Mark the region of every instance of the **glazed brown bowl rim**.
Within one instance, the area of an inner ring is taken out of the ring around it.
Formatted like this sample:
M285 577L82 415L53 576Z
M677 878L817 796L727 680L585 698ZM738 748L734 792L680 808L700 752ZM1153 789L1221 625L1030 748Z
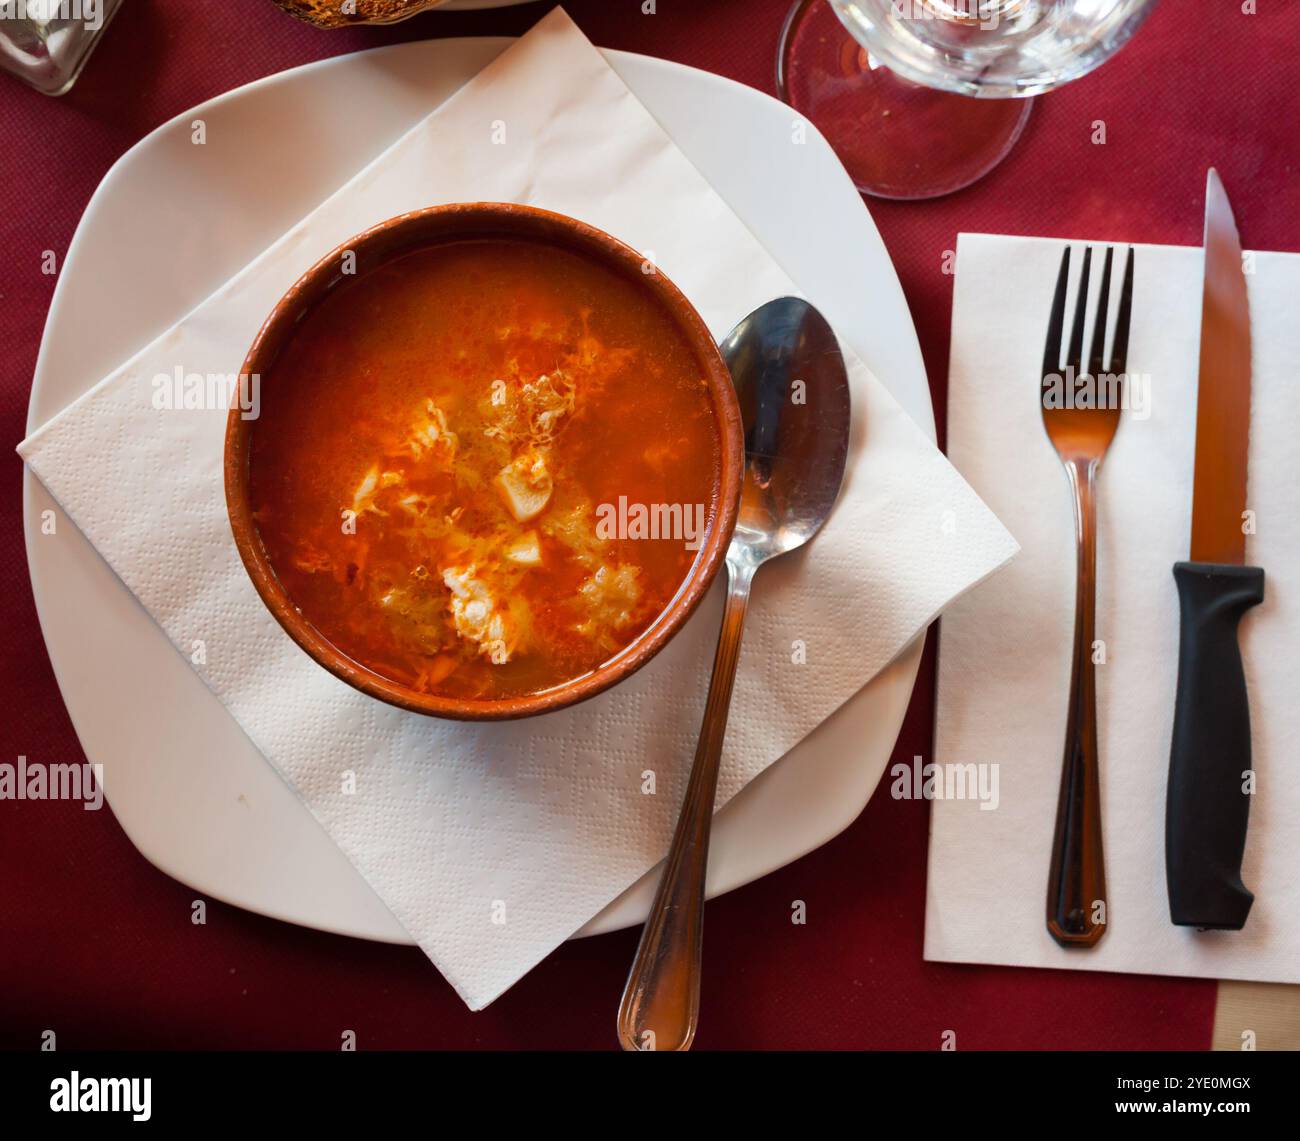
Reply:
M511 203L476 202L432 206L391 217L353 236L320 259L289 288L262 324L244 361L240 377L257 375L261 384L299 320L342 280L340 266L349 251L359 263L366 249L381 249L376 265L417 249L493 236L519 238L579 250L643 286L666 311L693 350L707 382L718 433L720 457L717 480L711 489L714 511L705 540L676 594L651 625L617 655L589 672L538 693L498 699L467 699L417 692L354 661L328 640L297 608L268 561L249 502L249 448L256 420L245 419L237 399L228 414L224 451L224 479L227 510L236 546L255 590L279 625L318 665L361 692L398 708L439 718L476 721L515 719L566 708L599 694L642 668L678 633L708 591L723 562L735 526L744 467L744 450L740 410L727 367L705 323L689 300L646 256L596 227L563 214Z

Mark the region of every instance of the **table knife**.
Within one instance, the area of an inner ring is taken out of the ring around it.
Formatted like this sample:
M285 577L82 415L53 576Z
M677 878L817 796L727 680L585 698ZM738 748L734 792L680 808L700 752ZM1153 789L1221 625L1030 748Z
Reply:
M1238 636L1240 617L1264 598L1264 571L1246 564L1247 468L1251 388L1250 320L1241 243L1228 199L1217 171L1209 170L1205 227L1205 260L1196 427L1190 558L1173 567L1180 603L1180 651L1166 808L1166 871L1172 923L1204 929L1241 930L1254 900L1240 878L1252 789L1249 703Z

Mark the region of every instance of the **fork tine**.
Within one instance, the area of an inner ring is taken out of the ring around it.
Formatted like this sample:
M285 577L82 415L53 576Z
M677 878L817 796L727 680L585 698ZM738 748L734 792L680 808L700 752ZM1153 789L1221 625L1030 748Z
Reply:
M1088 371L1094 378L1102 376L1105 371L1104 358L1106 331L1109 314L1109 298L1114 248L1109 246L1106 252L1095 319Z
M1085 249L1073 324L1068 353L1067 367L1073 367L1075 379L1083 375L1083 363L1082 359L1083 349L1084 327L1087 308L1092 249L1089 247Z
M1127 374L1127 356L1132 308L1134 277L1134 248L1130 246L1128 253L1124 278L1122 285L1109 371L1115 374Z
M1061 368L1061 348L1070 258L1070 249L1067 245L1063 254L1054 295L1048 328L1042 373L1044 378L1058 374Z

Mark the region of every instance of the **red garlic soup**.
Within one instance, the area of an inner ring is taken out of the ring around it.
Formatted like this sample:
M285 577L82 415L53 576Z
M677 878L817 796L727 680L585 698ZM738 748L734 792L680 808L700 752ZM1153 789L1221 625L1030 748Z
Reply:
M338 284L301 320L263 379L260 417L253 426L248 469L250 508L269 563L295 607L342 654L374 673L417 692L480 701L539 694L598 668L636 640L666 608L684 582L713 523L721 457L718 418L696 355L669 313L643 285L587 255L524 238L454 241L405 254Z

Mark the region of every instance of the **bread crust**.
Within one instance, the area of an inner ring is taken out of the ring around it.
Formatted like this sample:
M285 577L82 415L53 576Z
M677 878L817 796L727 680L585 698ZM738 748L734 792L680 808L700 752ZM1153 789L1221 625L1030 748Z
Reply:
M441 5L446 0L353 0L354 12L343 12L344 0L273 0L277 5L290 14L317 27L333 28L364 24L383 24L396 22Z

